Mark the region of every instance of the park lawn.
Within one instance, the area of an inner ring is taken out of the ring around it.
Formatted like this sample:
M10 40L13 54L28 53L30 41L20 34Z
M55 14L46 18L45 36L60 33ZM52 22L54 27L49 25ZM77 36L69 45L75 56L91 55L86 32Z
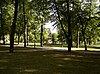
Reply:
M39 51L38 50L38 49L23 48L15 48L16 52L12 53L4 52L0 52L0 74L99 74L100 72L100 55L92 54L86 54L74 52L70 53L66 51L52 51L54 50L50 51L51 50L47 51L40 51L41 50L43 49L39 49ZM17 49L19 50L20 49L23 51L24 49L31 50L37 50L37 51L27 52L17 52ZM7 49L5 48L0 48L0 50Z

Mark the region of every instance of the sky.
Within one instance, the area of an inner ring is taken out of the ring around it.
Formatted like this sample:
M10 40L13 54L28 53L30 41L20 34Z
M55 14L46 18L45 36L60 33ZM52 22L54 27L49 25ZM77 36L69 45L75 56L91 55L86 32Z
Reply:
M51 26L55 23L54 22L50 23L52 22L47 22L49 23L46 23L45 27L48 28L50 28L52 34L53 33L57 33L57 28L55 27L54 29L54 26Z

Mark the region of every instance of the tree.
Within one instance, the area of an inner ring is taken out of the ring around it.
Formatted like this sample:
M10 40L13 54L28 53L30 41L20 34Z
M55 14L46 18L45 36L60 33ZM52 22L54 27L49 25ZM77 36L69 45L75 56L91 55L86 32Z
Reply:
M11 28L10 41L10 52L12 53L13 52L14 44L14 37L16 26L17 16L18 10L17 12L18 8L18 0L15 0L15 8L14 13L14 17Z
M58 40L57 36L58 38L58 34L57 33L53 33L52 36L52 40L53 44L56 44Z
M47 19L49 12L48 14L47 4L47 0L37 0L39 1L35 0L32 0L33 8L34 12L34 16L38 17L35 19L38 19L34 21L38 21L38 25L40 25L40 45L42 48L43 44L43 31L44 23L47 21L48 17Z
M1 26L1 31L3 32L1 32L3 39L3 44L5 44L5 43L4 30L3 19L2 14L3 16L2 6L3 8L3 1L1 1L0 6L1 14L1 18L0 16L1 22L0 20L1 24L0 22Z
M68 41L68 51L71 52L72 42L72 28L71 30L72 26L72 20L70 20L74 17L70 15L73 13L71 12L75 12L72 10L74 10L73 6L74 4L73 3L74 1L65 0L61 2L58 0L59 1L54 1L55 7L54 11L55 10L57 11L53 13L56 13L58 15L58 19L60 23L63 33L64 34L66 39L66 44ZM68 35L66 29L68 26ZM72 8L73 9L70 8L71 6ZM67 24L66 25L66 23L67 23ZM65 27L65 28L64 29L64 27Z
M26 15L25 11L26 13L25 8L25 2L23 0L23 9L24 21L24 47L26 47L26 32L27 34L26 29L27 31L26 26L27 26L26 23L27 19Z
M62 17L60 13L60 11L58 7L59 7L55 0L54 1L56 13L55 11L54 14L55 12L58 16L57 17L59 21L62 31L65 36L66 41L67 43L67 40L68 36L64 27L66 25L63 25L63 22L61 18Z
M60 0L54 1L56 0L53 1L54 5L52 4L51 3L52 9L53 11L54 9L54 14L52 14L56 17L58 17L58 20L57 18L53 18L56 19L56 22L59 20L64 36L65 34L66 42L68 41L68 51L71 52L72 43L72 39L73 39L76 37L73 35L73 33L75 30L75 28L72 28L76 26L77 31L77 35L76 38L77 37L79 33L78 32L78 28L81 28L82 30L82 34L85 47L85 50L87 50L86 47L87 49L86 44L86 39L85 34L86 36L85 30L87 27L88 23L89 23L92 11L91 10L91 3L85 6L81 4L80 0L76 1L77 0L70 0L72 1L67 0L59 1ZM79 14L80 13L82 13L82 20ZM78 41L77 44L79 44L79 38L78 36L77 41ZM79 23L79 26L77 26L77 23ZM59 25L58 22L57 25ZM83 23L84 22L86 23ZM67 30L69 31L66 31Z
M92 0L89 0L89 3L88 3L84 5L83 3L83 9L80 10L82 11L78 13L80 13L79 17L80 21L81 26L82 25L81 29L82 27L82 34L84 43L85 51L87 51L87 45L86 41L87 43L86 38L86 30L87 30L89 26L92 26L92 24L90 25L90 23L95 12L94 11L96 8L95 4L96 3L92 4ZM86 23L83 23L84 22ZM88 37L88 36L87 35L87 37ZM90 40L90 37L89 38Z
M4 29L2 17L2 6L1 9L1 30L2 28L1 32L2 30L3 40L3 44L5 44L5 40L4 33Z
M67 2L67 11L68 23L68 51L71 52L72 40L72 34L71 27L72 29L71 24L70 12L70 8L69 4L70 6L69 0Z
M45 28L44 26L43 30L44 28L43 35L43 43L46 44L48 43L49 37L50 32L51 34L50 28Z

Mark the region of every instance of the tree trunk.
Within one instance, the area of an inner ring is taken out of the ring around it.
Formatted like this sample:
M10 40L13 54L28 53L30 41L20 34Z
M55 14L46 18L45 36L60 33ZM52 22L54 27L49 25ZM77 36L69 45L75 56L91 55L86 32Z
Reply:
M24 20L24 47L26 47L26 18L25 7L24 0L23 2L23 8Z
M2 5L1 7L1 23L2 35L3 44L5 44L5 37L4 32L4 28L2 20Z
M71 25L71 20L69 12L70 12L69 9L69 0L67 2L67 9L68 13L67 11L68 23L68 52L71 52L72 42L72 38Z
M77 43L76 48L79 48L79 31L77 31Z
M1 24L2 20L2 6L0 6L1 12L1 14L0 17L1 15L0 19L1 17L0 24L0 29L1 31L1 26L2 22ZM3 32L0 32L0 40L2 40L2 34L1 33ZM1 5L1 4L0 3L0 5Z
M43 25L41 25L41 30L40 41L40 46L43 47Z
M0 41L1 39L1 34L0 36Z
M36 30L34 33L34 49L36 46Z
M89 40L89 45L91 45L91 37L89 35L89 39L88 42Z
M29 45L29 41L28 30L28 25L27 27L27 47Z
M77 26L77 41L76 48L79 48L79 34L78 27L78 23Z
M10 53L14 52L13 51L14 45L14 37L16 26L17 16L18 10L17 12L18 8L18 0L15 0L15 6L14 17L11 28L10 41Z
M20 33L18 33L18 44L19 46L20 38Z
M66 0L67 4L67 15L66 19L68 20L68 37L65 30L63 26L63 24L60 18L61 18L59 12L56 2L54 1L56 8L58 16L59 21L61 25L61 27L63 31L66 38L66 43L68 40L68 52L71 52L72 42L72 37L71 24L71 20L69 12L70 12L69 9L69 0ZM67 38L68 38L68 39L67 40Z
M4 30L3 33L3 43L5 46L5 39Z
M18 35L18 46L20 42L20 40L21 32L19 31L21 31L19 26L19 28L18 32L19 30Z
M86 43L85 32L83 23L81 18L80 16L80 20L82 27L82 32L84 43L85 51L87 51L87 47Z

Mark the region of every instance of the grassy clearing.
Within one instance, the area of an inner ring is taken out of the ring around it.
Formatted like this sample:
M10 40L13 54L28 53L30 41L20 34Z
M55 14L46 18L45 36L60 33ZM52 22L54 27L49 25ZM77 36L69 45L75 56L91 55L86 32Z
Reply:
M88 54L76 53L74 52L70 53L62 51L35 51L31 52L19 52L10 53L4 52L0 53L0 74L99 74L100 72L100 55ZM25 48L26 51L26 49L29 50L37 50L39 49ZM23 49L22 50L22 51L25 49L23 48L15 48L15 50ZM9 48L5 48L1 47L3 48L0 47L0 50L6 49L5 50Z

